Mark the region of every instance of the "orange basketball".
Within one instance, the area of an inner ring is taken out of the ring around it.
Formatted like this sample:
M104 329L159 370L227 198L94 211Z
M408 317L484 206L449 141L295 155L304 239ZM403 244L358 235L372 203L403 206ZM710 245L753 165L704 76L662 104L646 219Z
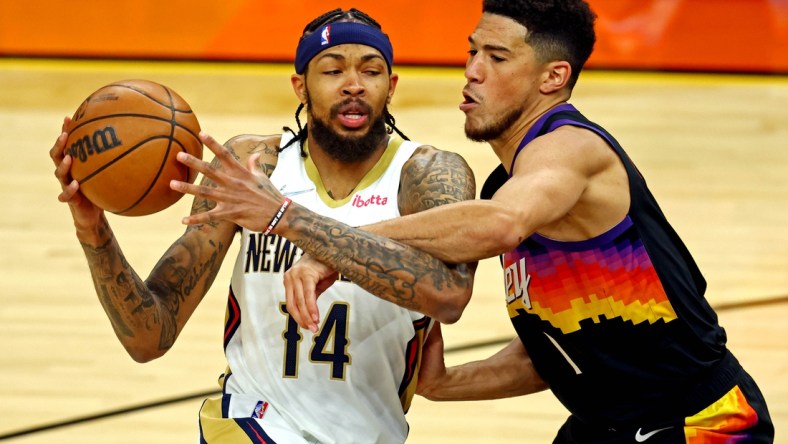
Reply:
M73 117L66 146L66 153L72 156L71 176L79 182L82 193L96 205L117 215L136 216L151 214L167 208L184 196L168 187L171 179L193 183L197 173L176 160L176 153L183 151L202 158L202 144L198 137L200 127L197 118L185 100L166 86L148 80L125 80L102 87L88 97L79 107Z

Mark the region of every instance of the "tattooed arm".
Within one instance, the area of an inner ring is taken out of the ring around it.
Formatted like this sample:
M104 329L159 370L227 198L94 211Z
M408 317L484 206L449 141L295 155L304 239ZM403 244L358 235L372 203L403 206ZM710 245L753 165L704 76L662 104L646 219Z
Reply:
M163 355L172 345L188 319L204 296L215 278L237 228L232 222L212 222L188 227L184 234L166 251L146 280L142 280L126 259L103 211L91 203L79 191L79 184L69 176L71 158L63 151L67 134L63 132L49 153L56 166L56 175L64 189L58 200L68 203L73 217L77 236L85 253L98 297L118 338L133 359L140 362L145 362ZM252 151L274 146L279 141L245 136L228 141L228 146L246 156ZM192 215L208 211L216 204L203 198L195 198L192 207ZM210 180L205 179L202 185L213 186ZM272 158L271 164L275 164L275 154Z
M285 286L299 288L296 292L288 290L288 310L299 324L314 329L318 320L315 299L328 283L295 285L289 281L309 279L309 277L293 275L309 272L298 267L319 267L315 260L335 269L374 295L403 307L424 313L444 323L456 322L470 299L476 263L468 264L448 265L425 253L395 241L338 222L295 207L288 216L287 228L280 233L292 241L309 254L286 274ZM402 215L412 214L440 205L475 198L475 184L472 171L459 155L422 145L403 166L398 197L398 204ZM317 294L311 290L317 286Z
M77 230L77 235L85 252L97 294L117 336L132 358L139 362L145 362L161 356L173 345L176 338L214 280L233 237L235 226L227 222L190 227L165 253L151 272L147 280L143 281L127 261L106 219L103 215L95 230ZM210 203L196 198L192 211L197 212L210 207Z
M290 240L320 264L324 264L350 278L353 282L379 297L410 309L419 311L445 323L456 322L470 298L475 265L447 265L426 253L378 234L374 234L317 214L292 202L273 232ZM203 133L202 141L221 160L221 171L185 153L179 153L178 160L217 182L216 189L177 181L170 186L175 190L219 202L213 210L183 218L185 224L201 224L217 220L230 220L251 230L262 232L280 207L284 197L267 178L241 163L211 137ZM425 146L420 148L403 167L399 203L403 215L421 211L439 204L471 199L475 197L475 184L472 171L460 155ZM288 297L288 311L301 326L315 329L317 320L306 314L317 316L314 290L327 281L325 273L315 279L297 280L295 291L287 280L292 268L284 278ZM295 311L291 303L294 298L297 305L312 307L300 313Z

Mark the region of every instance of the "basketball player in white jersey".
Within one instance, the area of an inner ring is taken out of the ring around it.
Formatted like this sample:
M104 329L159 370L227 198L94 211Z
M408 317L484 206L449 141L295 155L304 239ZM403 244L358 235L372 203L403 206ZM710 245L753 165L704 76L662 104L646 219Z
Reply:
M554 443L773 443L775 430L765 400L756 383L726 346L727 337L705 295L706 283L691 254L664 215L634 163L611 134L581 114L568 100L595 42L593 11L585 0L483 0L483 14L470 37L461 110L466 113L465 132L470 139L488 142L501 162L482 187L483 200L451 204L362 228L417 246L447 261L469 261L499 255L505 284L502 298L518 337L490 358L445 368L439 325L425 345L419 392L427 398L440 401L495 399L529 394L549 388L571 414L554 437ZM281 194L262 177L244 200L226 201L213 210L186 219L196 223L229 214L246 226L267 226L296 243L306 238L335 239L337 245L359 236L360 229L337 225L299 205L281 211ZM286 275L289 313L304 327L314 329L325 309L313 310L334 271L325 269L334 249L313 247ZM425 291L403 305L439 317ZM234 189L229 178L223 178L220 187ZM527 429L527 419L513 419ZM400 304L401 300L386 296L386 300Z
M473 265L448 266L417 250L377 238L344 240L346 248L333 252L330 265L344 274L320 298L322 321L310 329L301 329L286 310L283 274L307 250L326 248L319 238L293 243L271 232L289 205L298 205L350 225L363 225L420 211L439 204L475 198L475 185L471 170L459 155L405 140L387 109L399 78L391 70L393 54L389 39L369 16L354 9L329 11L307 25L298 47L292 85L301 105L296 114L299 131L275 136L237 136L222 146L203 134L203 140L219 154L210 171L228 168L254 175L267 175L282 199L279 214L259 230L242 228L247 224L227 218L190 226L164 255L146 280L140 279L123 254L102 211L87 200L68 173L72 159L63 151L67 134L61 134L50 153L63 189L59 199L68 203L91 270L97 294L120 341L135 360L145 362L165 354L209 288L238 231L241 243L230 284L224 339L228 368L221 377L222 397L205 401L200 412L200 442L331 443L403 443L409 431L405 416L415 390L423 341L434 320L416 311L370 296L367 292L405 299L420 291L449 301L442 322L455 322L469 300L473 281ZM207 175L192 208L192 216L220 207L233 196L219 195L221 184ZM408 285L393 285L387 275L394 269ZM309 120L303 129L297 116L305 106Z

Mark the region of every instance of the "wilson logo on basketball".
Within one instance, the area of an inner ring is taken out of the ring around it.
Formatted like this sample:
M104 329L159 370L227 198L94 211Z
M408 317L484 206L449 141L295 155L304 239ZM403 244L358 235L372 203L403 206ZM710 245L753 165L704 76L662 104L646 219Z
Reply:
M382 206L387 204L388 197L382 197L378 195L373 195L366 199L360 196L361 195L356 195L352 201L352 205L359 208L374 205Z
M82 163L86 161L88 157L122 145L122 141L118 137L113 126L108 126L101 129L94 131L92 135L85 135L75 141L67 148L67 152L75 159L79 159Z

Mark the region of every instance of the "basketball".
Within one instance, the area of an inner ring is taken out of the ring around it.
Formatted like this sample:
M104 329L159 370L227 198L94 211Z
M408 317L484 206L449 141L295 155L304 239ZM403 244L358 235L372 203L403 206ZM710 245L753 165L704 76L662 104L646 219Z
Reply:
M176 160L176 153L183 151L202 159L202 144L198 137L200 127L197 119L187 102L170 88L148 80L126 80L107 85L94 92L77 109L67 130L69 134L66 144L66 153L72 156L71 176L79 182L81 191L89 200L102 209L122 216L138 216L151 214L163 210L177 201L184 195L170 189L169 182L173 179L193 183L197 173Z

